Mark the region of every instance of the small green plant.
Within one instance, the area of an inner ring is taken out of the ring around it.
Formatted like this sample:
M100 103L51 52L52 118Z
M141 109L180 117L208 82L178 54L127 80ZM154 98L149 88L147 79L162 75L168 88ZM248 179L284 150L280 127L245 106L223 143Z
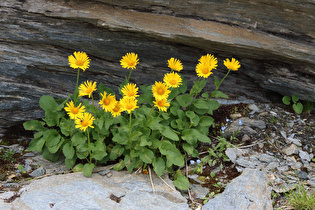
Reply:
M299 181L299 184L296 184L296 190L293 190L287 193L286 196L288 203L290 203L295 209L300 210L315 210L315 191L313 190L309 192L308 191L303 184Z
M239 62L233 58L224 60L224 64L228 70L225 76L220 80L214 76L215 90L210 93L202 92L213 69L217 67L217 58L209 54L201 57L196 67L196 72L199 79L195 81L191 89L187 91L187 80L179 73L183 68L181 61L172 58L167 61L171 72L164 75L163 82L157 81L151 85L142 85L138 87L129 81L132 71L139 62L138 55L134 53L127 53L120 61L121 66L126 69L130 69L129 75L120 85L116 92L101 83L97 86L95 81L87 81L78 86L80 69L84 72L89 66L90 60L85 52L75 52L74 55L68 56L70 67L78 70L75 90L73 95L69 95L67 99L57 100L48 95L42 96L39 101L40 106L45 112L45 118L41 120L31 120L23 124L25 129L37 131L29 146L29 150L42 152L44 158L54 162L58 160L60 155L64 155L66 166L76 172L81 170L85 176L90 177L95 166L109 162L118 162L112 169L117 170L127 169L130 173L135 169L151 166L159 177L166 171L174 175L174 185L180 189L185 190L189 189L189 181L181 172L180 167L185 166L185 156L198 157L199 153L196 148L200 142L212 143L208 136L210 127L214 125L213 111L219 108L220 103L212 98L229 98L224 93L218 90L221 84L231 71L237 71L240 66ZM228 142L221 140L218 146L211 150L211 157L218 159L225 157L221 154ZM97 93L100 99L99 103L94 103L93 94ZM83 98L88 96L89 100Z
M219 141L216 145L209 148L208 149L208 155L202 158L199 164L197 164L193 172L196 173L202 173L203 170L202 169L205 164L209 164L210 167L214 166L218 163L220 163L220 167L221 171L223 167L223 162L227 162L230 161L226 154L225 155L225 151L227 148L232 146L230 142L226 140L227 139L223 137L219 137ZM230 139L235 138L233 134ZM210 174L212 178L213 176L214 178L214 174Z
M24 168L24 166L19 164L17 167L21 172L22 174L26 174L27 172Z
M303 110L303 105L299 100L299 96L295 94L293 94L292 97L288 96L284 96L282 99L282 102L286 105L290 106L291 104L291 100L292 98L292 104L293 102L292 107L293 109L297 114L301 114Z
M15 152L11 150L6 149L6 150L1 151L0 153L0 157L3 161L7 162L11 162L11 161L15 162L15 160L14 156Z

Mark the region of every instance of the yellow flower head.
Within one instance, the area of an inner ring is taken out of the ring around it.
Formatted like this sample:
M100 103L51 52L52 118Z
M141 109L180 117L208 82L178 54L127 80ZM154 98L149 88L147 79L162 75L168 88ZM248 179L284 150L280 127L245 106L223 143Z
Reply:
M121 102L117 102L114 108L110 111L111 113L114 117L120 116L122 111L123 111L122 108L121 104L119 103Z
M239 61L234 58L231 59L231 61L227 58L228 59L224 60L224 65L225 65L227 69L235 71L237 71L241 66L239 62Z
M65 105L68 105L64 108L70 117L71 119L75 119L80 118L85 111L85 106L82 106L81 108L81 102L77 107L75 106L74 105L73 101L71 101Z
M89 58L85 52L73 52L74 56L72 55L68 56L69 63L70 67L75 69L79 68L83 70L84 71L88 68L89 68L90 59Z
M169 87L176 88L180 86L182 82L182 80L179 74L174 72L169 73L165 74L164 78L163 80L165 84Z
M120 63L123 68L132 69L136 69L136 66L139 62L138 55L132 52L131 53L127 53L125 56L124 55L120 61Z
M138 87L137 89L136 84L134 84L128 83L128 84L124 86L121 90L125 98L126 97L139 97L139 95L137 95L138 91Z
M165 84L161 82L157 82L156 80L155 85L152 86L152 91L153 95L156 99L160 100L164 98L167 98L171 91L167 88L166 84Z
M156 99L153 103L156 105L153 105L159 109L159 111L163 111L165 112L167 111L167 107L171 106L170 105L170 102L169 104L166 98L164 98L160 100Z
M80 130L87 131L85 130L89 127L94 128L94 126L92 126L93 122L95 119L93 115L87 112L86 112L80 117L82 118L77 118L75 121L75 128L79 128Z
M106 112L110 112L113 108L114 109L117 102L114 95L109 94L108 95L105 91L104 94L101 94L102 98L100 102L99 103Z
M96 82L93 83L92 81L87 81L83 83L79 86L79 96L84 96L88 95L89 99L91 96L93 91L96 91Z
M133 97L123 97L120 101L120 103L122 107L122 111L127 111L129 114L137 108L138 108L137 104L138 100Z
M182 65L181 61L175 58L170 58L168 61L168 67L171 68L171 69L179 72L180 71L183 69L183 65Z
M217 58L216 58L212 55L210 54L209 54L202 56L199 60L200 63L209 63L209 64L213 69L217 67Z
M198 63L196 67L196 72L198 77L201 77L208 78L212 73L213 75L212 70L213 69L211 65L208 64L210 63L204 62L202 63Z

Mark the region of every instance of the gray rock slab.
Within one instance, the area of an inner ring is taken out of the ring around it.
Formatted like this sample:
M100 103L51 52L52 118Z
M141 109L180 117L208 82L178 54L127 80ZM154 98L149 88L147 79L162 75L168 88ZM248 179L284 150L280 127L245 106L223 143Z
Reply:
M265 172L253 169L244 169L243 173L239 177L235 178L232 182L228 184L224 192L213 199L209 200L209 202L203 206L203 210L217 210L221 209L236 210L267 210L272 209L272 203L270 194L272 189L268 185L268 177Z
M113 176L109 178L96 173L92 174L90 178L84 177L83 173L76 173L60 175L56 175L33 181L20 190L21 194L15 201L10 204L10 209L29 209L36 210L51 209L52 204L54 209L136 209L189 209L186 199L177 191L171 189L167 186L157 177L153 175L153 179L155 190L153 194L148 175L140 174L130 174L124 171L112 171ZM173 186L172 182L166 177L162 178L171 186ZM2 209L1 202L0 209Z

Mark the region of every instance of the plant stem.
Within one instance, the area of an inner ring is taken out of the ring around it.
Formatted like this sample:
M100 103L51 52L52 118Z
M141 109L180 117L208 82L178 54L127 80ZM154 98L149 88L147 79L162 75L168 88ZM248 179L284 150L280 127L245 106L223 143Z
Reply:
M75 98L74 96L75 103L75 105L78 97L78 86L79 78L80 68L78 68L77 77L76 85L75 92Z
M216 92L219 88L222 83L228 75L229 74L231 70L229 69L227 73L222 79L216 88L212 93L210 97L211 98L213 94L214 96Z
M128 84L131 76L132 70L131 68L129 75L127 79L127 84Z
M90 146L91 148L90 144L90 140L89 129L87 128L88 142L88 148L89 154L89 158L88 162L91 163L92 162L91 157L91 151Z

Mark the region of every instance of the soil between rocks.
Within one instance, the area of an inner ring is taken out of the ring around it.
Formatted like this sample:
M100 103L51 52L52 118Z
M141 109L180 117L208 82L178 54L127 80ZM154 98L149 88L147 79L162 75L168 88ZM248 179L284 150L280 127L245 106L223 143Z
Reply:
M261 153L272 155L285 163L287 156L293 156L297 162L301 162L299 154L287 155L282 151L293 143L288 141L288 137L299 140L299 148L310 155L314 154L315 148L315 120L314 109L309 113L296 114L291 108L282 104L273 104L255 103L258 109L250 108L249 104L241 103L236 104L222 105L213 115L217 126L211 130L210 137L214 140L211 144L216 144L216 136L222 134L222 127L229 127L232 121L245 117L255 120L263 120L266 126L266 129L254 129L255 133L235 135L237 138L230 142L233 145L249 149ZM18 191L23 184L33 178L29 175L36 167L26 173L17 172L17 165L23 165L27 155L26 149L32 137L32 133L24 131L23 126L18 126L11 129L2 139L0 143L0 175L0 193L8 191ZM217 170L219 164L211 167L207 164L203 167L203 172L198 175L207 179L200 185L209 189L209 192L223 193L225 185L240 174L236 165L231 162L224 162L222 170ZM283 193L274 193L277 195L272 197L274 206L274 209L288 205ZM308 167L303 166L297 169L297 171L303 171L308 175L313 177L314 179L306 185L310 190L314 190L315 173ZM188 199L192 209L198 208L199 204L203 204L204 199L193 197ZM200 159L208 154L206 152L209 145L201 145L199 149L200 154ZM8 157L8 151L13 148L11 144L15 144L15 151L11 158ZM238 114L237 118L231 119L232 114ZM215 177L210 177L211 172L215 171ZM216 185L219 179L223 186ZM25 149L16 149L18 145ZM194 166L190 166L192 171ZM294 171L291 166L290 170Z

